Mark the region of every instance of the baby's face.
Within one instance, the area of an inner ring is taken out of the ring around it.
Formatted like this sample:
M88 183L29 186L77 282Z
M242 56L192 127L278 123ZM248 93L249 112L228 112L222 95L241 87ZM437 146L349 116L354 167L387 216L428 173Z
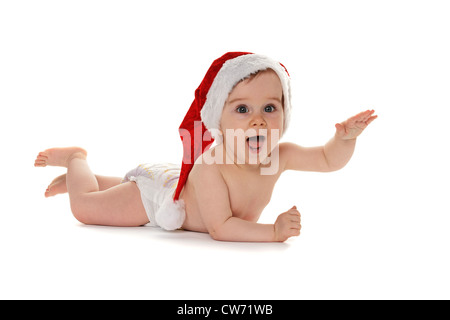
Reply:
M234 153L234 158L241 163L259 164L269 155L276 146L282 134L284 117L283 106L283 93L281 83L276 73L270 69L259 73L254 78L245 80L237 84L229 95L224 107L221 119L221 130L225 146L228 154Z

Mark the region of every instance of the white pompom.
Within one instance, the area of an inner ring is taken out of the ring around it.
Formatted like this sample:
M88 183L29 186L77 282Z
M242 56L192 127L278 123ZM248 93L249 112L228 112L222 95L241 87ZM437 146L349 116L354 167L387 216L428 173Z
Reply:
M175 230L181 227L183 224L186 216L185 211L185 205L183 200L179 200L175 201L171 198L169 198L163 203L157 211L155 215L156 224L162 228L166 230Z

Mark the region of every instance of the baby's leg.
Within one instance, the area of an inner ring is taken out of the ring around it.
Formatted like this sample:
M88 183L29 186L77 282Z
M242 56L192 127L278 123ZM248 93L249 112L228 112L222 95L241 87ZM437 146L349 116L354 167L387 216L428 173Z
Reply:
M148 223L148 219L140 197L140 191L134 182L130 182L118 185L103 191L99 191L99 185L96 178L91 171L86 160L87 152L80 148L56 148L46 150L40 153L35 163L36 166L61 166L67 168L66 182L69 195L72 212L81 223L89 224L119 226L138 226Z
M67 192L66 177L66 173L57 177L50 183L45 192L45 197L49 197L54 196L58 194L62 194ZM99 187L99 191L103 191L120 184L123 178L118 177L114 177L95 175Z

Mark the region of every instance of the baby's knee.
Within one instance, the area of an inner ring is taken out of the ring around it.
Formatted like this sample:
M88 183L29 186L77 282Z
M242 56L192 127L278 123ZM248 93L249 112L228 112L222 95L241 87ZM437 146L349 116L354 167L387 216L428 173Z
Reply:
M83 203L82 201L75 201L71 200L70 203L71 210L74 217L80 222L87 225L92 224L93 224L91 217L92 215L89 211L87 207Z

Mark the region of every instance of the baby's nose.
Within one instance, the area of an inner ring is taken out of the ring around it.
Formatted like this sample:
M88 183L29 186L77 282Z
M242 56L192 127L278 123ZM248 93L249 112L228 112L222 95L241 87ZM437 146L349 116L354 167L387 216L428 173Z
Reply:
M262 127L266 126L266 123L264 119L260 116L255 116L251 121L251 127Z

